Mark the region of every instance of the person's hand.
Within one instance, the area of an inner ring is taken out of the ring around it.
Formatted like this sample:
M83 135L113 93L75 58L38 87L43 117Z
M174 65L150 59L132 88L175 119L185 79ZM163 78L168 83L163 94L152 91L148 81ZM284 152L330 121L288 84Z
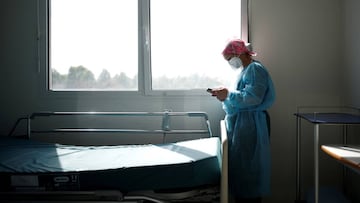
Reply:
M212 89L211 93L213 97L214 95L219 101L223 101L227 98L228 94L228 89L223 87L218 88Z

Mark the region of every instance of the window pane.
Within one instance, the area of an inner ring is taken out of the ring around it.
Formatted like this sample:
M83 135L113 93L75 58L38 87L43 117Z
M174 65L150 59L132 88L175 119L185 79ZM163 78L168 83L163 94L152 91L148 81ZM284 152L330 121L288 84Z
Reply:
M138 90L138 85L138 10L137 1L133 0L51 0L50 11L50 89L55 90Z
M241 0L151 0L151 57L152 87L154 90L177 89L194 89L212 87L224 85L228 87L232 85L234 72L223 58L221 53L228 41L235 37L240 37L241 29Z

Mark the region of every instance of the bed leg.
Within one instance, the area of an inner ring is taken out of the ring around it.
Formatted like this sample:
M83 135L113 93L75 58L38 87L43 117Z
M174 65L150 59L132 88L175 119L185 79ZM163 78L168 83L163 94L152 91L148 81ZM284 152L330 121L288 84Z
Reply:
M223 203L228 203L229 198L228 195L229 195L228 192L228 145L227 134L224 120L221 120L220 124L221 130L221 150L222 154L221 177L220 202Z

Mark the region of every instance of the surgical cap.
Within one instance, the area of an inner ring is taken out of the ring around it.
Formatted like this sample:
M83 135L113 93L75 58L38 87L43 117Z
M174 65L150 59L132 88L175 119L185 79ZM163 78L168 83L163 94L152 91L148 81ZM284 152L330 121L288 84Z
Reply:
M247 53L253 56L256 56L256 53L252 51L250 51L248 47L245 44L245 42L239 39L235 39L230 41L225 48L222 53L224 55L233 55L231 54L240 55L246 53Z

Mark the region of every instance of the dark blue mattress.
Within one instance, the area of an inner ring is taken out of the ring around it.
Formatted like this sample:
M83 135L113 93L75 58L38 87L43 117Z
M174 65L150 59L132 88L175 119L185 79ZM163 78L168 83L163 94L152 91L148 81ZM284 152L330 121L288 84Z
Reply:
M138 190L154 190L184 188L188 188L220 184L220 141L217 137L192 140L174 143L154 145L150 144L146 145L97 146L77 146L45 143L36 141L7 137L0 137L0 191L11 191L29 189L53 191L62 190L92 190L115 189L124 192Z

